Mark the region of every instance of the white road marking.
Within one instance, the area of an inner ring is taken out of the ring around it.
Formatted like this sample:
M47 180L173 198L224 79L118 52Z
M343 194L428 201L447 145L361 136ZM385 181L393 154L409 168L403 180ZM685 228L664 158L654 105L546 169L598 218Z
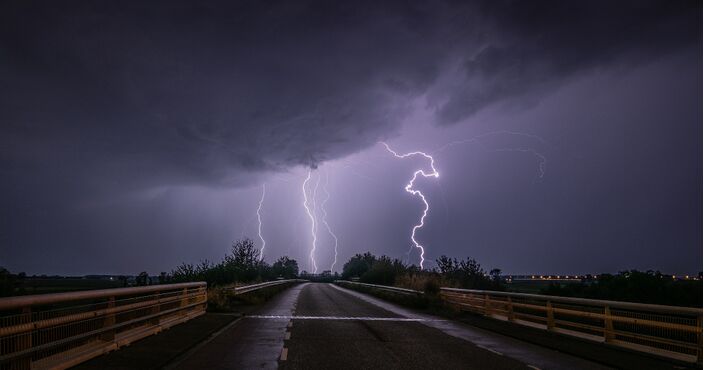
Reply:
M527 365L527 367L532 369L535 370L541 370L541 369L533 365Z
M244 318L261 319L270 319L293 320L332 320L355 321L383 321L406 322L442 321L447 321L442 319L407 318L393 317L353 317L343 316L345 317L337 316L302 316L280 315L249 315Z
M503 353L500 352L495 350L481 345L477 345L477 347L491 352L499 355L503 356ZM539 368L538 370L540 370Z
M283 347L280 358L281 361L285 361L287 360L288 348Z

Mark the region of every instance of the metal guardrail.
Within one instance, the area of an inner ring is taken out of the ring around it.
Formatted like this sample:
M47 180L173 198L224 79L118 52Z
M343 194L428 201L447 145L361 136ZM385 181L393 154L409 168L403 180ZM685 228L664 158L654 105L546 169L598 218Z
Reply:
M571 336L688 362L702 362L702 309L646 304L540 295L450 288L441 288L440 296L448 304L461 310L473 312L497 319Z
M234 290L235 295L243 294L261 289L267 288L284 284L303 282L307 280L299 279L288 279L284 280L278 280L249 285L230 288L230 290Z
M395 287L373 284L354 282L341 280L337 280L333 282L340 285L354 285L368 287L391 292L396 293L407 295L423 295L424 292L416 290Z
M123 346L172 326L189 320L205 313L207 302L206 282L188 283L35 295L0 298L0 370L48 369L64 369Z

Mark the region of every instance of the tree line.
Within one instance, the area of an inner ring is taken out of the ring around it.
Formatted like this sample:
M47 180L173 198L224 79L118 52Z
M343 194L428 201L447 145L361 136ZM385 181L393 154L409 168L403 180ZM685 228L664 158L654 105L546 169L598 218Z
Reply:
M436 259L437 268L422 270L417 266L404 264L400 259L393 259L384 255L377 257L369 252L357 254L352 257L343 265L342 279L357 279L361 282L366 283L397 286L434 293L438 291L440 286L473 289L505 290L500 280L501 269L492 269L488 274L475 259L469 258L463 260L442 256Z
M654 304L697 307L702 307L702 287L701 272L697 280L678 280L669 275L665 275L657 271L649 270L645 272L634 270L628 270L614 275L610 274L600 274L594 280L587 283L552 284L541 290L541 294L569 297L624 301Z
M402 261L385 256L377 257L369 252L354 255L344 264L342 278L348 280L358 280L364 283L387 285L419 290L434 294L442 287L502 291L521 291L501 276L501 270L495 268L486 272L476 260L468 257L464 259L451 258L444 255L435 260L437 267L429 270L420 270L416 265L406 265ZM698 279L680 280L656 271L627 270L614 274L601 274L580 282L568 283L553 283L540 289L539 294L561 296L681 306L701 307L702 297L702 277L700 272Z
M246 238L233 243L230 253L226 255L222 261L215 263L208 260L204 260L197 264L183 263L169 273L161 273L159 283L174 283L198 281L205 281L210 286L226 285L238 282L243 283L280 279L292 279L298 277L299 269L297 261L286 256L282 256L271 265L263 260L259 260L259 253L251 239Z
M61 286L67 290L94 289L100 288L123 287L130 285L141 286L155 284L165 284L186 282L203 281L207 282L209 287L240 283L248 283L280 279L288 279L297 278L300 273L297 261L284 255L271 264L259 260L259 251L251 239L243 239L232 244L230 252L219 262L215 263L208 260L204 260L197 264L189 263L183 263L169 272L161 272L157 277L153 278L145 271L140 272L133 277L125 275L117 276L113 286L71 286L82 277L73 277L67 280L66 286ZM0 266L0 297L28 294L32 294L32 290L24 289L28 278L24 272L14 274ZM45 279L62 280L66 277L58 276L47 276L43 275L39 277Z

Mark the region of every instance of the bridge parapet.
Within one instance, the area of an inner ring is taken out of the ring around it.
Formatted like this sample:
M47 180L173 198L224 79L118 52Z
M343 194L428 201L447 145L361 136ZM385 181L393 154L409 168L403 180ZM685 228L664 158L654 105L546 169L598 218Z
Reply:
M0 370L65 369L133 342L204 314L207 306L207 285L204 281L187 283L35 295L0 298ZM298 279L288 279L224 288L237 295L244 294L286 284L292 284L305 281Z
M449 288L444 287L440 289L439 298L447 305L461 311L465 311L512 323L606 344L627 349L692 363L702 363L702 309L661 305L519 293ZM357 286L381 290L398 294L422 296L424 292L402 288L346 281L335 281L340 285Z
M0 298L0 369L64 369L118 348L205 313L207 302L206 282L187 283L37 295Z
M461 310L477 313L497 319L593 341L688 362L702 362L702 309L615 301L504 292L447 288L441 288L440 296L448 304Z

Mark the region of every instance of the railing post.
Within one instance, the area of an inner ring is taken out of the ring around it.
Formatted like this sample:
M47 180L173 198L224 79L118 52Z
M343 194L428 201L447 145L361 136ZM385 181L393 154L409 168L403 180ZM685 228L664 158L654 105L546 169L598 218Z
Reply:
M160 311L160 302L159 304L160 296L160 292L156 291L154 296L155 298L155 303L152 308L151 310L151 314L158 314ZM158 316L151 320L151 324L156 325L158 325L160 321L160 317Z
M702 337L702 317L700 314L697 318L696 325L698 330L697 337L698 344L697 349L697 363L701 364L702 362L702 344L703 346Z
M32 331L27 332L27 333L19 335L17 341L17 351L29 349L32 347ZM12 369L23 370L30 370L32 366L31 362L31 356L26 356L18 360L16 366ZM20 323L32 323L32 312L31 307L23 307L22 312L20 318Z
M550 331L554 330L555 326L554 314L553 307L551 303L551 301L547 301L546 304L546 312L547 320L546 322L547 326L547 330L551 330Z
M489 316L491 315L491 311L490 298L488 294L484 294L484 314L485 316Z
M203 297L203 306L202 310L205 311L207 310L208 302L207 289L207 285L202 287L201 286Z
M183 307L187 306L189 302L188 295L188 290L187 288L183 288L182 292L181 307Z
M103 323L103 327L110 327L116 325L116 318L115 313L108 312L105 317ZM105 332L101 335L101 339L105 341L113 341L115 337L115 330L110 330ZM116 297L112 296L108 298L107 305L107 310L109 311L115 308L115 298Z
M607 343L614 341L615 337L613 324L611 312L609 306L605 306L604 311L604 338Z
M513 309L512 301L510 296L508 296L507 299L507 309L508 313L507 317L509 321L514 321L515 319L515 317Z

